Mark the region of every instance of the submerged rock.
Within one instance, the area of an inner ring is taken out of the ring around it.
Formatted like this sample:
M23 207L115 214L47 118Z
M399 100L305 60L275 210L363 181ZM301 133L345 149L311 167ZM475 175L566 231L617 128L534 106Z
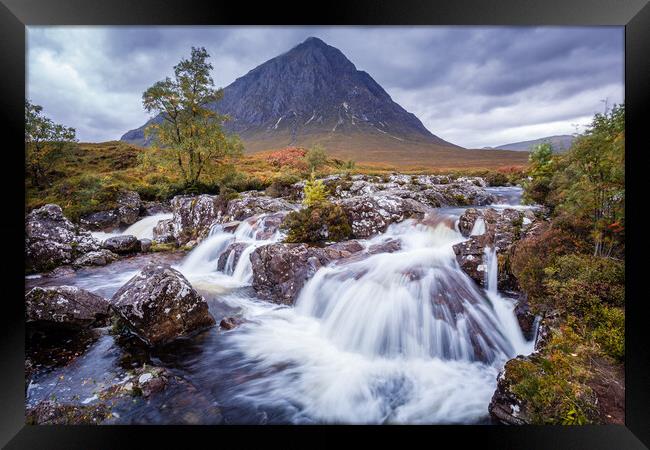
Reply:
M355 253L363 250L363 246L354 240L330 245L325 247L311 247L305 244L298 244L276 243L259 247L252 252L251 259L253 270L253 287L259 295L274 302L286 304L293 304L298 294L308 279L312 277L317 270L335 260L348 257Z
M26 264L28 270L43 271L51 270L58 266L70 263L83 254L100 249L100 243L88 232L80 229L74 225L64 216L60 206L53 204L48 204L29 213L25 220L25 238Z
M112 307L125 322L129 329L137 336L146 343L153 346L167 343L179 337L190 335L215 324L215 320L208 310L207 304L201 295L197 293L182 274L168 265L152 263L146 266L141 272L130 280L115 293L112 299Z
M54 400L45 400L26 410L26 423L33 425L83 425L98 424L106 420L112 415L108 406L103 404L88 405L70 404L60 403Z
M220 321L220 328L227 330L230 330L235 328L244 322L244 320L240 318L236 317L226 317Z
M127 254L136 253L141 250L141 245L139 240L135 236L129 235L121 235L108 238L103 242L102 247L115 253L120 254Z
M75 286L57 286L55 287L36 287L30 290L25 296L25 311L27 324L38 326L51 327L77 330L95 325L104 325L109 315L109 302L102 297Z

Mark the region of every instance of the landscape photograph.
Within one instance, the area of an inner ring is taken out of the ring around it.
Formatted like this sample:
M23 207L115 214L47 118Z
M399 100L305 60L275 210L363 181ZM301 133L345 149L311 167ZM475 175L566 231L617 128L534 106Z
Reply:
M27 26L26 35L25 138L25 412L28 425L366 425L371 424L556 425L625 424L625 172L624 27L379 26Z

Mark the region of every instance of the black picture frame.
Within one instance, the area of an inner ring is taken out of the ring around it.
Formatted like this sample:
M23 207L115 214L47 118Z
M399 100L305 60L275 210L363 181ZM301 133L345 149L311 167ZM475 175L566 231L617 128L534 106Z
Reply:
M0 343L3 365L0 375L0 444L10 448L112 448L134 445L188 446L197 434L213 445L224 445L228 439L250 447L251 430L271 438L284 434L283 445L337 443L349 440L350 432L362 432L385 442L403 443L415 433L431 446L444 443L479 445L483 448L570 449L640 449L650 447L650 355L645 329L643 274L644 268L641 223L642 180L648 143L642 127L650 102L650 6L646 0L456 0L450 3L416 0L384 1L375 0L333 1L320 4L217 2L142 0L0 0L0 48L2 71L0 118L7 129L2 138L2 178L4 199L0 224L4 253L0 259L4 295L1 312ZM31 25L174 25L232 24L241 25L296 24L313 25L625 25L625 65L627 218L626 238L635 245L627 245L626 360L626 426L609 425L576 427L434 426L349 427L341 426L278 427L80 426L26 426L24 421L24 286L16 280L24 280L23 241L18 237L24 228L24 188L20 164L24 164L24 150L25 27Z

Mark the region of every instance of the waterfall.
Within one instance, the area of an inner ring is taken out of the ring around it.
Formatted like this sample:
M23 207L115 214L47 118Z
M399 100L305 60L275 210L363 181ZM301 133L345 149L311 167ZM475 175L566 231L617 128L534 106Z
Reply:
M484 249L484 264L486 268L485 283L488 293L493 294L497 294L498 278L498 259L496 249L491 248L487 246Z
M496 253L490 250L486 263L489 267L488 290L482 289L459 268L452 246L465 240L448 220L430 220L425 224L409 220L392 226L383 234L364 242L366 247L397 239L401 249L392 253L380 253L336 262L318 270L300 292L294 307L280 307L267 303L240 302L253 326L244 326L224 337L229 345L225 352L237 361L238 370L255 367L259 375L237 385L238 397L259 407L292 411L287 420L296 423L328 422L335 423L471 423L486 415L498 372L507 359L533 348L524 340L510 302L496 291Z
M470 236L477 236L482 235L486 232L486 228L484 219L482 217L478 217L475 222L471 231Z
M485 281L487 294L494 307L495 313L504 326L503 331L506 336L513 346L516 354L527 354L532 352L534 348L534 341L526 341L516 319L514 312L515 303L501 296L498 292L498 257L495 249L486 246L484 249L484 262L486 269L486 277Z
M434 357L472 361L477 360L491 361L502 356L510 356L514 349L501 332L498 319L485 295L458 266L451 246L463 240L461 234L444 224L440 224L433 228L411 225L408 234L402 236L402 250L397 253L382 253L354 263L333 266L320 270L303 289L296 303L296 311L319 319L325 335L344 350L355 351L372 357Z
M126 235L132 235L139 239L153 239L153 228L157 225L159 221L169 219L173 217L173 214L162 213L149 216L143 218L131 225L123 231L101 232L92 232L93 237L101 241L103 241L113 236Z
M203 288L208 290L238 287L251 284L253 273L249 255L258 247L279 240L282 235L278 230L264 239L265 224L270 215L262 214L242 221L232 233L224 231L222 224L216 224L211 227L208 237L190 252L178 268L191 282L197 283ZM219 271L219 258L228 251L223 269ZM240 243L243 248L237 249L229 246ZM238 252L240 252L239 258L234 262Z

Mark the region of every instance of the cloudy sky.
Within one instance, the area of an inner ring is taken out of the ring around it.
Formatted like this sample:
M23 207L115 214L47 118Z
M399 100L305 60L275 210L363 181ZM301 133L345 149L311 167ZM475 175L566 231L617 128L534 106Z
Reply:
M557 134L571 134L589 122L594 113L604 111L605 104L622 103L624 94L624 30L620 27L325 27L29 27L27 34L28 68L27 98L44 107L46 113L57 122L76 127L79 140L96 142L117 139L125 132L143 124L148 118L141 105L141 93L153 83L171 74L173 66L183 57L189 56L191 45L208 48L214 68L213 77L217 86L224 87L261 63L288 50L310 36L316 36L341 50L359 69L368 72L401 106L417 115L429 130L444 139L465 147L480 148Z

